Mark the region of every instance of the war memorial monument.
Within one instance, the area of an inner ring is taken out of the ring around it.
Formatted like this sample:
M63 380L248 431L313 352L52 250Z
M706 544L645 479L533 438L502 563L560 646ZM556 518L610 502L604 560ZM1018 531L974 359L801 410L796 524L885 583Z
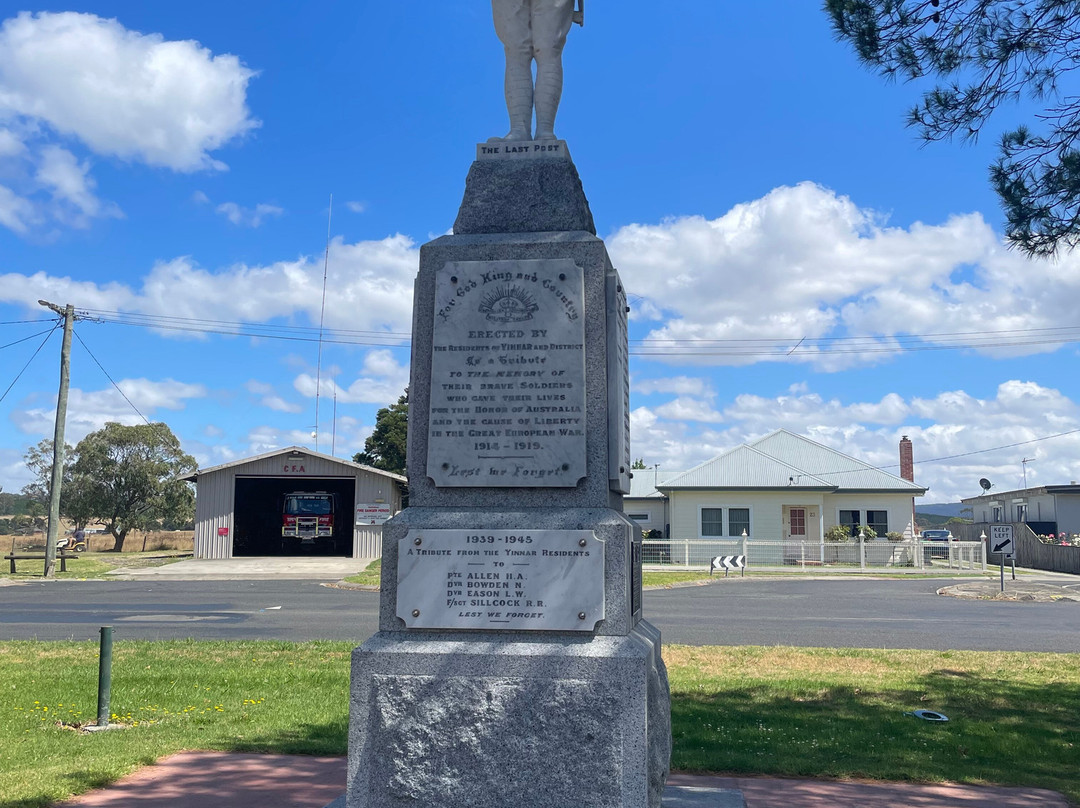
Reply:
M656 808L660 805L671 749L669 692L658 631L642 618L641 530L621 512L630 477L627 309L625 292L595 225L567 144L555 137L554 124L562 88L562 48L573 22L584 22L573 0L492 0L496 31L505 48L509 134L478 145L453 233L423 245L414 293L408 448L409 508L385 524L379 632L353 652L347 806L353 808Z

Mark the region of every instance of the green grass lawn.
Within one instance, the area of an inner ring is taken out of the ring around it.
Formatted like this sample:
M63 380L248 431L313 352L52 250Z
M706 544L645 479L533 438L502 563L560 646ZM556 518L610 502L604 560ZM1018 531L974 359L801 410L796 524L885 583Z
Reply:
M672 684L673 768L682 771L1030 785L1056 789L1080 801L1080 655L771 648L695 648L675 646L664 649ZM96 716L97 643L0 643L0 793L3 805L32 808L102 785L160 757L183 749L345 755L347 742L349 643L195 642L117 642L114 649L113 713L128 729L90 735L75 730ZM950 722L934 725L903 714L924 707L948 714Z
M347 577L343 579L345 582L380 587L381 575L381 559L376 559L357 575Z
M61 572L58 559L56 566L56 577L60 579L74 579L78 580L107 578L110 571L120 567L147 567L160 566L192 556L190 551L178 551L163 550L132 553L92 552L80 552L78 559L67 560L67 572ZM17 571L14 575L10 574L9 561L2 561L3 566L0 570L0 578L19 580L39 579L43 576L44 560L17 560L16 565Z

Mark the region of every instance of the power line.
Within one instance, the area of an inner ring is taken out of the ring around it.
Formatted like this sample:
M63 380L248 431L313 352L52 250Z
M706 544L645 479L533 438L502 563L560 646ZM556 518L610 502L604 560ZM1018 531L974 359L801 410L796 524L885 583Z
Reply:
M2 402L29 366L40 351L48 341L53 333L63 325L61 320L51 329L23 367L15 377L4 392L0 397L0 402Z
M52 320L47 318L38 318L36 319L17 320L7 321L0 321L0 325L8 325L32 323L37 323L52 322Z
M947 332L882 336L827 336L795 340L783 338L711 339L695 338L663 339L649 338L630 340L630 355L646 357L698 356L703 357L790 357L819 356L833 354L879 354L950 350L1031 347L1080 343L1080 327L1051 327L980 332ZM85 309L80 314L99 323L125 325L168 330L304 342L319 342L319 329L311 327L253 323ZM324 329L322 342L380 347L407 347L412 337L406 332L336 329Z
M1063 432L990 448L978 450L925 460L918 462L925 463L938 462L966 457L978 454L1014 448L1070 435L1080 433L1080 429L1074 429ZM891 466L885 468L891 468Z
M1080 428L1013 443L945 456L915 461L916 466L924 464L941 462L1028 445L1080 433ZM858 474L861 469L850 469L831 471L808 471L804 469L798 469L806 475L817 477L837 476L845 474ZM899 463L880 466L873 466L874 469L888 472L888 470L901 467Z
M31 335L15 341L4 345L0 345L0 350L13 346L32 339L43 334L50 333L55 329L55 325L54 327Z
M147 425L151 425L149 421L133 403L112 378L86 344L77 331L73 331L74 335L95 363L117 391Z

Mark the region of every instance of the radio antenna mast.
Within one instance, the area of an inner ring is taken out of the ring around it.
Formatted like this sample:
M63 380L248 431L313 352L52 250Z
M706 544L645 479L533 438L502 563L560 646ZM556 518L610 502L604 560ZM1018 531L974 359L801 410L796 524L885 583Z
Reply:
M336 405L337 397L336 392L337 388L335 383L334 387L333 402L333 415L332 438L332 442L331 455L336 456Z
M1027 489L1026 465L1030 462L1034 462L1034 459L1022 458L1023 478L1024 488Z
M315 419L315 452L319 451L319 409L321 389L321 364L323 345L323 336L328 266L328 261L330 245L332 214L332 192L329 199L328 221L326 243L326 250L324 256L324 269L319 330L317 368Z

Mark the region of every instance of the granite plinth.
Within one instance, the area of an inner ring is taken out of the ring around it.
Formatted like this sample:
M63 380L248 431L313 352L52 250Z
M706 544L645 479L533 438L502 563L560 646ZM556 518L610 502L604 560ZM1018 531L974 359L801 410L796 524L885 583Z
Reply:
M659 808L670 754L669 692L656 629L643 622L626 637L536 639L493 642L489 637L464 633L379 632L353 653L347 808L561 808Z
M576 167L570 159L560 158L530 157L518 160L479 160L473 163L467 177L465 194L454 226L454 233L458 235L471 234L527 233L559 231L583 231L596 235L595 225ZM530 155L533 144L525 143L519 145Z

